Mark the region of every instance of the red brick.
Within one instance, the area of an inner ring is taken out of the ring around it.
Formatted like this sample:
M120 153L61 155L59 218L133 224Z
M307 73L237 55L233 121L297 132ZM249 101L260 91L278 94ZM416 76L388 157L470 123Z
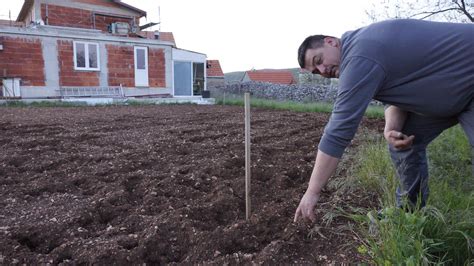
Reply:
M166 66L165 68L164 50L162 49L158 49L150 48L149 51L149 73L150 85L154 86L155 87L166 87L166 84L165 79L162 78L165 77Z
M41 41L38 39L16 38L10 37L4 37L4 50L0 52L0 69L5 69L7 76L19 76L22 80L22 84L26 84L36 86L44 86L44 62L42 54Z
M73 56L73 41L64 41L58 40L58 49L61 51L58 55L58 60L60 68L59 74L60 80L60 86L99 86L99 71L79 71L74 69Z
M48 4L48 16L47 20L49 25L58 26L72 27L89 28L89 29L93 28L92 17L92 13L91 11L72 8ZM41 9L42 19L46 22L46 4L41 4Z
M108 56L108 70L109 68L108 82L110 86L118 86L121 84L127 87L134 87L134 68L130 69L129 65L133 63L134 59L133 50L133 46L106 45Z

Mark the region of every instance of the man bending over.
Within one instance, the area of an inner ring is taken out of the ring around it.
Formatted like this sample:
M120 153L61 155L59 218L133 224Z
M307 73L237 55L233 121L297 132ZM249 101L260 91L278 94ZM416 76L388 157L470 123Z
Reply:
M307 190L303 196L296 211L294 219L315 220L314 210L322 189L330 177L334 173L340 158L354 136L365 111L371 100L375 99L386 104L385 115L386 123L384 135L389 144L389 149L400 183L396 191L397 205L402 206L406 202L413 207L419 202L423 208L428 197L428 168L426 154L426 146L443 131L459 122L468 137L472 151L474 148L474 24L447 23L400 19L375 23L363 28L347 32L340 38L321 35L310 36L303 41L298 51L298 60L301 67L313 73L329 78L339 78L339 88L333 111L318 147L318 152Z

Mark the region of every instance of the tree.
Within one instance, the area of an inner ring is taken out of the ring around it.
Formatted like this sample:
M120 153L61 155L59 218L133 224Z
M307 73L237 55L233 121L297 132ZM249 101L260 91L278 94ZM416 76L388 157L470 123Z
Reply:
M372 4L372 8L366 12L372 22L386 19L403 18L424 19L438 21L443 21L469 23L474 23L474 0L416 0L412 1L394 0L375 0Z

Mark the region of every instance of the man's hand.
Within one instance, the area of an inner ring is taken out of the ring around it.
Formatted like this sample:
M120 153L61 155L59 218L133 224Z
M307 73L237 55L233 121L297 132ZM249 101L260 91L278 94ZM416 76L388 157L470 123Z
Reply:
M319 193L312 193L308 191L306 191L306 192L302 198L297 209L295 213L294 220L294 222L297 222L299 218L301 218L306 222L310 222L308 221L315 222L315 218L314 209L319 199L320 195Z
M398 131L394 130L389 130L391 131L384 132L384 136L387 141L396 149L400 150L410 148L412 144L415 137L414 135L408 136Z

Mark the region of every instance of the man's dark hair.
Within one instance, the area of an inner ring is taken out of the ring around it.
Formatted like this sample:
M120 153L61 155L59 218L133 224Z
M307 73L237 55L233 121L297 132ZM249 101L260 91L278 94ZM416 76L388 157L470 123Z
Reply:
M298 61L301 68L305 68L305 55L307 50L310 49L314 49L322 47L324 43L324 38L328 37L332 37L333 36L319 35L313 35L308 37L303 41L298 50Z

